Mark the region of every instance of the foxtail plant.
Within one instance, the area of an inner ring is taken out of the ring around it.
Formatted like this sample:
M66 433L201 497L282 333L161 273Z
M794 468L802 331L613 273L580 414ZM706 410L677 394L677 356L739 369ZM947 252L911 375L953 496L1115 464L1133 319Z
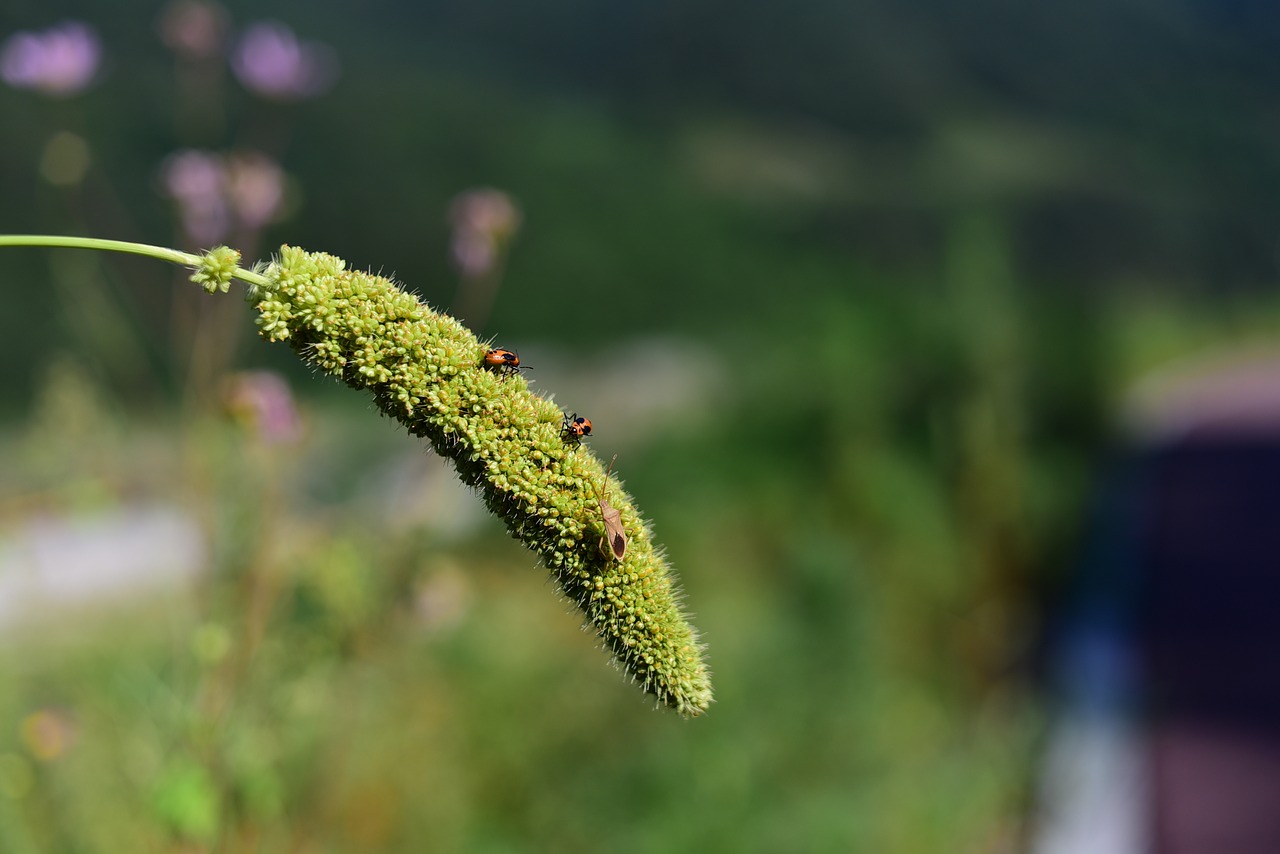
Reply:
M585 445L565 440L560 407L531 391L519 373L485 368L486 345L454 318L435 311L385 277L348 269L339 257L283 246L274 261L250 271L240 266L239 252L223 246L199 256L159 247L85 238L0 235L0 246L44 246L93 248L147 255L193 268L191 279L211 294L228 291L232 280L245 281L262 338L287 344L306 362L371 395L379 408L452 462L463 482L475 489L513 537L534 551L625 671L646 691L687 717L705 712L713 695L697 634L682 612L671 568L651 540L651 530L623 489ZM627 543L622 560L599 546L607 531L596 496L607 494L620 517Z

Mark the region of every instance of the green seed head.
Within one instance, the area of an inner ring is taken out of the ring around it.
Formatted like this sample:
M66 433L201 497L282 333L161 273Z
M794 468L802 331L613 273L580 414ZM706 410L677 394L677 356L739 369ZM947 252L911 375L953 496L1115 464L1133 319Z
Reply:
M650 529L619 484L585 446L565 442L560 407L530 391L522 376L485 368L483 362L487 347L455 319L435 312L387 278L347 269L341 258L286 246L263 274L271 283L255 292L260 334L270 341L287 342L302 358L356 388L368 390L380 409L453 462L463 481L480 492L487 507L502 520L512 535L534 551L623 667L647 691L686 716L700 715L711 703L711 687L696 632L681 612L671 569L650 541ZM606 495L620 514L628 544L622 561L599 547L605 531L597 494ZM201 285L226 288L208 260L197 273Z
M240 258L240 252L225 246L220 246L210 251L201 257L199 265L190 276L192 281L202 286L211 295L219 290L225 293L229 290L231 280L238 269Z

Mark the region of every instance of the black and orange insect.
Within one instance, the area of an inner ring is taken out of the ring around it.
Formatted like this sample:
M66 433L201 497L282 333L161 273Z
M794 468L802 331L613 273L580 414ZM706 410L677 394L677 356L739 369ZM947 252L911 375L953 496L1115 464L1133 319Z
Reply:
M529 369L527 365L521 365L518 355L514 352L500 348L495 348L487 351L482 362L485 367L492 368L503 374L513 374L522 369Z
M578 416L576 412L572 416L565 415L562 431L565 436L575 441L580 442L583 437L589 435L592 431L592 424L590 420L584 417Z
M592 488L596 495L596 499L600 510L605 532L605 536L600 539L598 546L606 556L611 552L615 559L621 561L625 555L627 544L627 539L621 518L620 510L610 505L592 483ZM616 460L615 454L605 475L605 494L607 494L608 480L613 465ZM609 551L604 550L606 539L609 546Z

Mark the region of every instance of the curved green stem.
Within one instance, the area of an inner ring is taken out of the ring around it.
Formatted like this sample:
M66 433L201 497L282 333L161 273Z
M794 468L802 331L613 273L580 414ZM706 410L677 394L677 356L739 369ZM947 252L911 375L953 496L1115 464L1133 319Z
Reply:
M203 263L204 257L168 248L132 242L73 236L39 235L0 235L0 246L15 246L75 248L122 252L142 255L185 266L198 267ZM260 274L237 267L232 276L253 285L264 286L270 285L270 280Z

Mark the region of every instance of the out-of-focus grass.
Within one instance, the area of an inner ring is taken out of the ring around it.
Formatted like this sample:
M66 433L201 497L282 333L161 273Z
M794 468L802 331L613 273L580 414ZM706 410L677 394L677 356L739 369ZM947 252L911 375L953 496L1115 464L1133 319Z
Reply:
M1038 713L1020 673L1035 635L1035 594L1063 555L1088 478L1091 424L1058 421L1108 396L1075 374L1100 357L1121 377L1115 356L1063 359L1062 342L1082 342L1070 316L1038 303L984 309L984 317L1011 311L1002 356L982 361L993 340L941 334L964 280L915 309L888 298L831 305L810 330L777 332L747 371L729 363L715 405L626 448L624 473L682 572L690 606L709 643L719 700L707 718L689 723L654 710L613 671L526 555L475 509L439 463L369 412L320 398L305 411L306 435L295 445L274 446L216 412L176 422L117 412L81 371L65 364L48 376L29 425L3 442L5 530L10 535L39 518L93 518L141 503L166 504L195 520L209 559L200 580L99 608L50 609L8 629L0 665L0 844L5 851L229 850L857 850L1009 850L1021 834ZM1212 341L1247 334L1229 310L1214 317L1169 307L1160 321L1121 308L1101 315L1091 347L1144 366L1173 341ZM1254 329L1265 331L1267 312L1252 313ZM1011 414L984 421L982 406Z
M158 239L174 222L154 187L157 165L175 149L287 137L296 211L267 235L394 271L436 304L454 292L444 234L449 198L467 186L499 184L527 215L491 325L534 366L537 382L594 419L596 447L611 455L672 556L709 649L718 703L696 722L655 711L613 671L536 567L422 449L340 390L333 400L297 374L309 432L297 445L271 447L197 399L175 412L129 408L195 392L185 369L196 348L174 319L197 300L139 261L20 252L6 258L5 433L0 444L0 560L13 556L31 530L108 531L139 508L186 520L203 573L196 582L32 615L0 632L0 852L189 850L406 851L1004 851L1019 848L1040 713L1026 679L1043 597L1070 567L1081 504L1122 394L1138 375L1201 348L1275 338L1280 302L1243 291L1269 250L1269 160L1253 104L1260 65L1243 62L1203 78L1179 26L1120 5L1089 32L1142 32L1112 56L1079 53L1071 28L993 29L989 16L865 16L876 50L856 49L810 15L765 22L761 10L643 19L685 63L658 75L630 16L562 22L515 7L458 21L429 8L430 26L309 4L306 35L341 40L344 82L322 102L281 107L230 94L225 139L182 134L174 76L139 7L99 21L113 64L83 99L54 105L2 88L7 229ZM40 183L35 168L48 137L72 126L92 148L91 180L73 192ZM654 333L686 339L667 353L701 379L680 395L629 363L619 340ZM100 547L142 567L189 562L152 542L115 538ZM904 76L898 59L937 37L933 60ZM89 367L40 365L52 345L70 346ZM288 356L256 342L241 362L282 366ZM1019 85L1008 91L964 57L983 56ZM596 71L607 54L635 89ZM827 50L841 62L817 76L810 58ZM1211 38L1254 51L1221 22ZM1163 66L1165 77L1114 72Z
M960 679L934 681L949 668L911 638L932 598L954 598L948 587L914 598L937 574L899 554L898 573L874 566L885 550L862 541L830 486L780 458L776 470L748 444L740 461L722 457L724 443L752 442L751 401L728 410L739 423L726 439L713 424L630 453L629 464L683 573L691 606L711 643L721 700L707 720L689 724L653 709L613 671L523 552L485 521L442 524L391 509L379 489L407 489L370 472L392 458L421 474L420 490L446 474L419 449L366 412L310 412L310 435L299 448L269 448L236 424L213 417L165 425L114 415L79 373L65 368L51 377L33 429L7 443L6 463L15 475L5 527L13 531L38 513L58 517L109 513L139 500L170 503L198 521L211 562L200 582L93 615L53 609L10 631L1 668L0 749L6 850L133 850L174 845L353 850L503 849L615 850L837 848L865 843L890 850L922 850L960 838L979 848L1011 822L1029 721L1017 697L983 698ZM909 502L928 498L927 472L879 457L867 477ZM44 758L23 734L25 720L54 715L67 729L66 746ZM756 425L770 442L843 442L807 433L807 415L797 425ZM704 462L672 475L684 453ZM945 546L930 545L930 559L947 560ZM473 501L458 489L448 501Z
M1163 302L1152 312L1131 297L1088 303L1015 287L997 221L957 220L944 275L935 282L859 281L857 290L810 313L790 303L706 346L686 341L654 365L644 392L661 401L665 382L681 384L681 410L656 417L613 387L623 368L607 373L599 397L585 374L625 349L591 359L544 344L541 381L597 403L598 450L620 450L620 469L672 556L709 647L718 701L707 718L689 723L653 709L605 661L538 568L423 449L346 395L304 395L302 434L282 443L204 404L179 417L127 412L72 362L55 364L28 419L0 443L2 525L9 549L36 525L119 519L138 507L165 507L198 533L201 575L103 605L52 606L6 626L0 665L0 845L5 851L234 850L895 851L1012 850L1023 834L1040 712L1027 678L1043 593L1069 564L1079 510L1116 396L1130 378L1181 352L1273 334L1275 307ZM107 538L99 549L125 549L125 563L165 568L159 544ZM626 428L610 431L610 408L629 405Z

